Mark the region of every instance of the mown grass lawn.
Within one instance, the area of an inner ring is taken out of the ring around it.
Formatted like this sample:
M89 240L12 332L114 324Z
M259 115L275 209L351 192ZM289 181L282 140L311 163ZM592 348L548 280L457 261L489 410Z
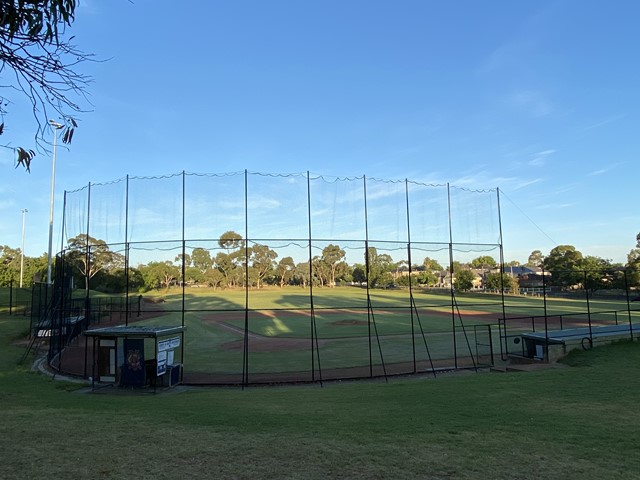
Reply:
M99 394L81 393L75 384L53 380L16 363L25 348L13 343L24 331L24 320L4 315L0 317L0 404L3 412L0 427L0 479L44 478L355 478L522 479L558 478L577 479L636 479L640 470L640 415L636 414L640 388L640 343L623 343L572 354L561 368L524 373L458 374L384 382L348 382L309 386L237 389L192 389L155 395Z

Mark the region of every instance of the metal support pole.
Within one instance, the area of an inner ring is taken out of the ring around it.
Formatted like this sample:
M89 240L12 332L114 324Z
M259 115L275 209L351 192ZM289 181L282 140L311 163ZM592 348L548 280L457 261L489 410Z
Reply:
M249 373L249 341L249 296L248 261L248 194L248 172L245 168L244 197L245 237L245 252L244 267L245 289L245 318L244 327L243 350L243 376L242 387L248 386Z
M507 318L505 300L504 272L505 268L504 261L503 238L503 234L501 216L500 191L498 187L496 190L498 215L499 237L500 272L501 297L502 309L502 316L504 320L504 345L505 347L504 352L507 348L507 328L506 330ZM508 359L503 355L502 360ZM502 342L502 337L500 337L500 341ZM501 343L501 352L503 352Z
M626 269L623 271L624 275L625 289L627 308L628 317L630 333L631 340L633 341L634 337L633 330L633 326L631 312L631 307L629 294L629 290L627 274L627 270Z
M85 301L85 314L87 318L90 318L90 287L89 283L90 279L91 263L91 256L89 240L90 238L91 201L91 182L88 183L87 204L87 220L86 241L85 246L86 250L85 255ZM64 279L64 273L62 277Z
M13 279L10 280L9 297L9 315L13 314L12 313L13 297L13 289L14 291L13 284Z
M368 318L367 322L368 328L368 338L369 360L370 377L374 376L373 375L372 343L371 338L371 312L370 289L370 281L369 277L370 269L370 256L368 240L368 222L367 205L366 182L366 176L363 176L364 207L365 233L365 269L366 287L367 309L367 314Z
M364 211L365 215L365 242L366 258L367 280L367 302L368 324L370 377L373 377L372 339L371 337L372 327L375 335L378 348L378 351L385 381L388 381L382 348L378 332L370 294L370 288L369 273L371 265L369 255L368 217L367 200L366 176L363 176Z
M450 286L451 307L452 329L452 336L454 359L454 367L458 369L457 348L456 330L455 319L456 312L455 309L455 297L453 281L454 270L453 249L452 231L451 210L451 205L450 186L447 182L447 196L448 216L449 238L449 254Z
M408 179L405 178L405 199L406 209L407 231L407 256L409 280L409 293L410 307L412 348L413 368L413 373L417 373L416 345L415 342L415 331L414 308L412 283L412 267L411 244L410 215L409 193L408 184Z
M543 297L544 318L545 338L545 353L548 359L548 344L549 346L548 337L548 320L547 307L546 286L546 282L544 266L542 268ZM534 330L535 332L535 327Z
M66 226L65 228L66 220L66 215L67 197L67 193L66 189L63 193L63 198L62 221L62 228L60 242L60 250L61 252L65 250L65 242Z
M124 233L125 263L125 293L127 300L127 305L130 292L130 279L129 275L130 257L130 246L128 236L128 221L129 199L129 174L126 175L125 192L125 229ZM125 318L125 326L128 326L129 318L130 314L128 306L127 308L127 314ZM137 316L140 317L140 297L138 297L138 307Z
M312 381L315 381L315 362L317 357L319 380L321 387L323 386L318 337L314 301L313 278L312 240L311 200L310 185L310 174L307 170L307 203L308 225L308 254L309 276L310 317L311 351L311 359Z
M586 300L588 318L589 334L589 338L592 347L593 345L593 341L592 322L590 306L590 302L587 283L588 281L586 269L583 273L585 294Z
M184 169L182 172L182 258L181 267L182 289L182 293L181 324L184 329L185 323L185 307L186 305L185 300L186 290L185 292L186 284L186 277L185 279L186 271L185 261L186 255L185 228L185 210L186 188L186 175Z

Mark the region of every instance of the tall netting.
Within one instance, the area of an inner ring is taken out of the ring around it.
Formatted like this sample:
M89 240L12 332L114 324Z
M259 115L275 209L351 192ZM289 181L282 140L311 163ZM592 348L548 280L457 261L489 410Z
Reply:
M497 198L495 190L472 190L461 188L449 187L450 194L452 238L457 243L497 245L500 241L499 220L497 213Z
M87 189L87 200L90 206L88 218L88 233L91 237L105 241L108 244L125 244L127 240L126 232L127 224L127 179L121 179L113 182L102 184L91 184Z
M64 197L63 231L62 238L61 250L65 249L70 239L82 234L85 234L87 230L87 216L89 212L88 205L88 198L89 186L72 191L66 191Z
M311 178L309 190L310 194L310 211L312 230L312 238L317 239L351 241L356 240L363 241L365 237L365 206L363 182L363 178L329 178L320 176Z
M490 364L495 331L491 327L503 310L500 294L477 296L470 292L486 292L487 274L500 268L502 253L497 190L480 191L411 181L356 177L333 177L311 174L269 174L246 171L220 174L183 173L153 177L127 177L65 193L63 254L76 265L77 286L84 285L93 322L104 324L179 325L186 327L183 367L185 380L192 383L245 384L284 381L317 381L414 373L435 373L442 369ZM492 258L480 263L471 269L470 262L478 257ZM85 244L71 241L81 237Z
M253 174L247 177L247 238L252 239L257 242L274 240L281 241L295 241L300 242L308 239L308 181L305 175L294 174L288 175Z
M446 244L450 243L448 186L407 182L407 195L409 206L409 215L412 243L433 243Z
M127 226L127 241L131 243L181 240L183 236L183 222L184 214L183 187L184 175L177 174L173 175L154 177L132 177L128 179Z
M185 174L184 205L185 239L217 239L224 231L234 231L244 234L245 222L245 177L243 172L224 174ZM178 218L182 219L181 212Z

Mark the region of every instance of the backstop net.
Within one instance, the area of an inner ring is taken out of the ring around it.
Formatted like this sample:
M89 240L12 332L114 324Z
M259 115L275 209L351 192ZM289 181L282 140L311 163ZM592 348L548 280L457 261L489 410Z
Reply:
M269 174L245 171L221 174L182 173L155 177L127 177L106 183L92 183L80 189L65 192L61 255L76 266L74 285L78 295L91 296L92 322L101 324L186 325L183 365L185 381L193 383L245 384L284 381L315 381L432 372L442 369L476 367L490 363L494 340L490 324L497 321L502 303L500 294L479 298L459 293L481 289L491 261L472 270L459 267L481 257L502 264L502 246L498 190L472 190L451 185L360 177L332 177L308 174ZM114 313L113 304L124 310Z

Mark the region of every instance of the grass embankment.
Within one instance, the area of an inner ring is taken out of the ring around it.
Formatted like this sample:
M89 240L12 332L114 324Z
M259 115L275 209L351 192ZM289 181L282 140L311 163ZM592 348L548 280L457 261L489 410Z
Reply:
M396 478L517 479L562 478L574 479L637 478L639 470L640 417L636 414L640 388L640 343L619 344L570 355L564 368L529 373L449 375L433 379L396 380L388 384L363 382L328 384L324 386L235 389L206 389L155 395L82 394L74 391L78 386L53 380L15 365L23 350L11 343L25 328L21 318L0 316L0 404L3 410L0 425L0 478L286 478Z

